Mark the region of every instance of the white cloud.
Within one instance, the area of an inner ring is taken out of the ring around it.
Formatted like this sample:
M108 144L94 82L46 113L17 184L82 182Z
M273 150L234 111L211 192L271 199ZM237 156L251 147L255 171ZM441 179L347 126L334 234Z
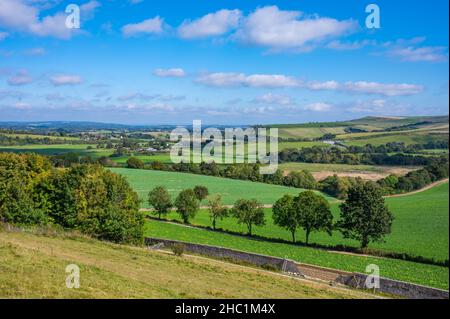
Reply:
M23 70L9 77L7 81L9 85L14 86L19 86L29 84L33 82L33 78L29 75L27 71Z
M256 103L266 104L287 105L289 105L293 103L292 98L288 96L284 95L280 95L270 93L257 97L252 101Z
M77 75L63 74L59 75L51 76L50 80L53 85L57 86L70 85L74 85L81 84L83 81L81 77Z
M324 40L345 35L357 28L357 23L352 20L347 20L341 21L331 18L312 16L307 16L303 13L298 11L287 11L281 10L276 6L267 6L258 9L245 18L242 26L238 31L235 36L238 40L248 44L266 47L273 51L292 50L307 50L318 43Z
M143 21L139 23L126 25L122 28L122 32L124 36L129 37L141 35L158 34L163 32L164 23L163 19L158 16L148 19Z
M153 70L153 74L156 76L163 77L182 77L186 76L186 74L184 70L180 68L162 69L160 68Z
M319 102L315 103L313 103L303 106L304 110L312 111L317 112L322 112L329 111L332 107L332 105L327 103Z
M359 100L355 102L347 108L347 110L354 113L375 114L381 114L386 116L393 115L406 114L411 106L406 104L398 103L394 101L390 101L382 99L375 99L371 100L363 101Z
M308 83L307 82L306 86L308 89L315 90L337 90L339 87L339 83L336 81L327 81L323 82L313 81Z
M237 27L242 16L241 10L228 10L224 9L216 12L208 14L194 21L186 20L182 23L178 29L178 33L181 37L186 39L203 38L213 36L219 36L229 32Z
M39 36L49 36L64 39L68 39L72 36L74 31L72 29L68 29L65 24L66 16L64 13L60 12L53 15L46 16L41 19L39 18L40 13L39 9L30 5L22 0L2 0L0 3L0 26L16 31L28 33Z
M440 62L448 60L447 48L442 46L434 47L428 46L430 47L397 47L392 49L388 51L388 55L394 57L399 57L402 61L417 62Z
M92 0L80 6L80 15L81 19L86 20L94 18L95 10L101 6L101 5L98 1L94 0Z
M412 95L420 93L424 90L423 86L411 84L404 84L406 83L398 84L386 84L375 82L358 81L360 82L347 82L342 86L342 90L353 92L363 93L370 94L376 94L388 96L393 96Z
M386 84L377 82L370 82L364 81L340 83L332 80L323 82L317 81L312 81L304 83L299 79L290 76L282 75L255 74L249 75L242 73L207 73L199 76L196 80L197 83L215 87L242 87L265 88L303 88L315 91L320 90L337 91L350 92L364 94L376 94L386 96L393 96L412 95L420 93L425 89L420 85L401 83Z
M241 86L267 88L296 87L300 83L294 78L289 76L281 75L276 75L258 74L248 75L241 73L207 73L209 74L204 74L198 77L196 81L199 83L204 84L209 86L222 87L234 87Z

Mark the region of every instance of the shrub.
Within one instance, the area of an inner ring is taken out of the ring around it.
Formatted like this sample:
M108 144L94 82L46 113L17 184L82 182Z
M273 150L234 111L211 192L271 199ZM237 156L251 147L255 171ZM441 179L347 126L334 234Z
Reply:
M183 244L180 243L176 243L171 246L171 249L175 256L181 257L184 253L185 247Z
M127 161L127 166L128 168L137 169L143 169L144 167L144 162L139 159L135 157L130 157Z

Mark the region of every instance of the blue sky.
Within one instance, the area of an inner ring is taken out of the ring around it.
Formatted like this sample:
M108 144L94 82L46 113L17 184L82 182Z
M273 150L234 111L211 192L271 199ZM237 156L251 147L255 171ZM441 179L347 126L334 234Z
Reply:
M88 1L0 0L0 121L82 120L134 124L187 124L198 118L209 124L254 124L344 120L368 115L379 116L434 115L448 114L448 0L422 1L300 0L294 1L130 0ZM65 9L71 3L80 7L81 29L67 29ZM366 28L366 5L376 3L380 9L380 29Z

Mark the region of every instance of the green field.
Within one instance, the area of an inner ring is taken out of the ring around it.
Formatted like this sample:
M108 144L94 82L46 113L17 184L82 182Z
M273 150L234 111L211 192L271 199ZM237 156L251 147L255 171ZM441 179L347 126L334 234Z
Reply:
M370 295L360 291L337 289L324 284L296 280L271 272L195 256L177 257L173 255L141 248L112 244L70 234L43 236L19 232L6 232L0 229L0 298L154 298L324 298L370 298ZM76 289L67 289L65 282L66 274L65 269L68 264L77 264L80 268L80 287Z
M442 267L392 259L350 255L330 252L325 250L296 246L288 244L268 242L250 238L231 235L179 225L156 221L147 221L146 236L179 240L195 243L220 246L224 247L296 260L296 261L331 268L364 273L367 265L372 264L377 264L380 268L380 275L384 277L411 282L446 289L448 289L449 273L448 267Z
M244 198L254 198L265 204L272 204L285 194L297 194L301 190L296 188L237 180L184 173L159 171L153 170L142 170L122 168L111 168L112 171L125 176L138 194L140 198L144 200L142 207L149 207L146 201L148 192L156 186L166 186L170 194L174 197L182 190L188 188L192 188L197 185L202 185L206 186L211 194L222 194L222 199L225 204L233 204L237 199Z
M156 161L166 163L171 163L170 154L168 153L160 153L162 154L148 155L133 155L133 157L135 157L147 164ZM129 156L121 156L119 157L112 157L111 159L115 162L119 164L126 164L127 160L131 157Z
M447 183L423 192L408 196L391 198L386 198L386 203L395 216L391 234L387 236L385 243L371 243L370 247L389 252L404 253L444 261L449 258L449 220L448 207L449 203L448 190L448 183ZM266 216L266 226L254 227L254 235L277 239L291 240L291 233L273 224L271 209L267 208L265 212ZM358 247L359 243L353 240L343 238L339 231L335 231L332 236L322 233L311 233L310 242L329 246L343 245ZM222 221L218 221L217 227L245 234L246 230L245 226L237 224L234 218L227 218ZM212 226L207 210L201 210L191 222L193 225ZM332 203L332 210L336 221L339 217L339 203ZM181 221L177 213L172 212L168 215L169 219ZM297 240L304 241L304 231L300 229L297 233Z
M72 152L74 153L78 153L81 155L88 155L93 157L108 156L114 152L112 150L104 149L96 149L95 146L97 145L79 144L61 144L49 145L31 144L33 145L13 146L0 146L0 152L28 153L36 153L44 155L56 155L68 153ZM87 149L89 145L94 149Z
M449 245L448 234L449 230L448 225L448 182L423 192L408 196L387 198L386 201L396 217L391 234L387 239L387 243L375 243L370 246L382 250L421 256L438 260L445 260L449 258L448 251ZM181 190L199 185L207 186L211 194L222 193L224 204L233 204L238 198L255 198L265 204L272 204L285 194L297 194L302 190L298 189L267 184L182 173L146 170L138 170L119 168L112 168L114 172L124 175L143 200L142 207L148 207L146 200L148 192L153 188L159 185L166 186L173 197ZM255 234L267 237L290 240L290 233L272 224L271 210L266 208L266 215L267 225L263 227L255 227ZM322 233L315 233L311 235L311 242L327 245L345 244L351 246L357 246L357 242L350 240L344 240L337 231L332 237ZM244 232L246 230L241 226L237 225L234 219L229 218L219 223L220 227L231 230ZM207 226L211 224L206 211L201 211L191 223ZM334 198L326 197L331 201L335 219L339 216L338 204ZM303 233L299 230L297 238L303 241ZM170 218L178 219L177 214L171 213Z
M330 147L332 146L321 141L314 141L308 142L310 141L305 141L303 142L279 142L278 147L279 151L286 149L296 149L307 148L315 146L326 147Z

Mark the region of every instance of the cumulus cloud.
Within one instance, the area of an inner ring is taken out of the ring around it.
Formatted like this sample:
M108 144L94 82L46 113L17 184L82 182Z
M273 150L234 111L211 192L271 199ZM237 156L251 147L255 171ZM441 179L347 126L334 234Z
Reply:
M130 37L142 35L161 34L163 31L164 23L163 19L158 16L148 19L143 21L135 24L130 24L126 25L122 28L122 32L125 37Z
M265 88L302 88L315 91L322 90L350 92L364 94L375 94L387 96L393 96L412 95L420 93L424 90L423 86L419 85L402 83L398 84L394 83L390 84L364 81L339 83L333 80L321 82L317 81L304 82L294 77L283 75L257 74L249 75L242 73L206 73L199 76L196 80L197 83L215 87L242 87Z
M286 95L279 95L270 93L254 98L253 100L254 103L267 104L286 105L289 105L293 103L293 102L292 98Z
M412 95L420 93L424 90L423 86L411 84L401 83L403 84L386 84L375 82L358 81L360 82L347 82L343 84L342 89L346 91L362 93L371 94L376 94L388 96L393 96Z
M318 103L313 103L305 105L303 108L305 110L317 112L323 112L331 110L332 106L331 104L320 102L316 102Z
M9 77L7 81L9 85L14 86L19 86L29 84L33 82L33 78L30 76L26 70L22 70Z
M258 9L245 18L242 25L237 32L235 36L238 40L248 44L266 47L273 51L292 50L309 50L311 47L324 40L339 37L354 31L357 27L357 23L352 20L346 20L340 21L332 18L313 16L309 16L299 11L287 11L281 10L276 6L267 6Z
M347 110L354 113L372 114L395 115L403 114L407 113L407 112L410 107L410 105L387 100L383 99L373 99L371 100L360 100L356 101L347 107Z
M245 86L250 87L271 88L292 87L299 86L299 81L292 77L283 75L278 75L258 74L248 75L241 73L207 73L199 76L196 80L199 83L210 86L221 87L230 87Z
M69 39L77 30L67 28L65 24L66 16L64 12L59 12L53 15L44 16L43 18L40 18L40 8L31 5L27 2L23 0L2 0L0 3L0 26L6 28L16 31L22 32L44 37L48 36L63 39Z
M61 75L55 75L50 78L51 83L56 86L73 85L77 85L82 83L83 81L81 77L77 75L63 74L59 74Z
M153 73L155 76L164 77L182 77L186 76L186 74L184 70L180 68L176 68L164 69L158 68L153 71Z
M242 12L239 10L228 10L224 9L216 12L208 14L196 20L186 20L179 26L178 31L179 36L186 39L203 38L214 36L219 36L229 32L237 27L242 16Z
M308 82L303 86L311 90L334 90L339 91L359 93L366 94L375 94L387 96L393 96L412 95L420 93L424 90L423 86L419 85L409 84L404 83L398 84L387 84L376 82L361 81L340 83L336 81L327 81L323 82L314 81Z
M417 62L442 62L448 60L447 48L442 46L433 47L429 46L430 47L397 47L392 49L388 51L388 55L392 57L399 57L402 61Z
M443 62L448 60L448 48L444 46L420 46L423 42L427 41L425 37L417 37L410 39L401 39L391 42L387 42L382 45L386 50L385 54L386 56L400 59L401 61L414 62Z

